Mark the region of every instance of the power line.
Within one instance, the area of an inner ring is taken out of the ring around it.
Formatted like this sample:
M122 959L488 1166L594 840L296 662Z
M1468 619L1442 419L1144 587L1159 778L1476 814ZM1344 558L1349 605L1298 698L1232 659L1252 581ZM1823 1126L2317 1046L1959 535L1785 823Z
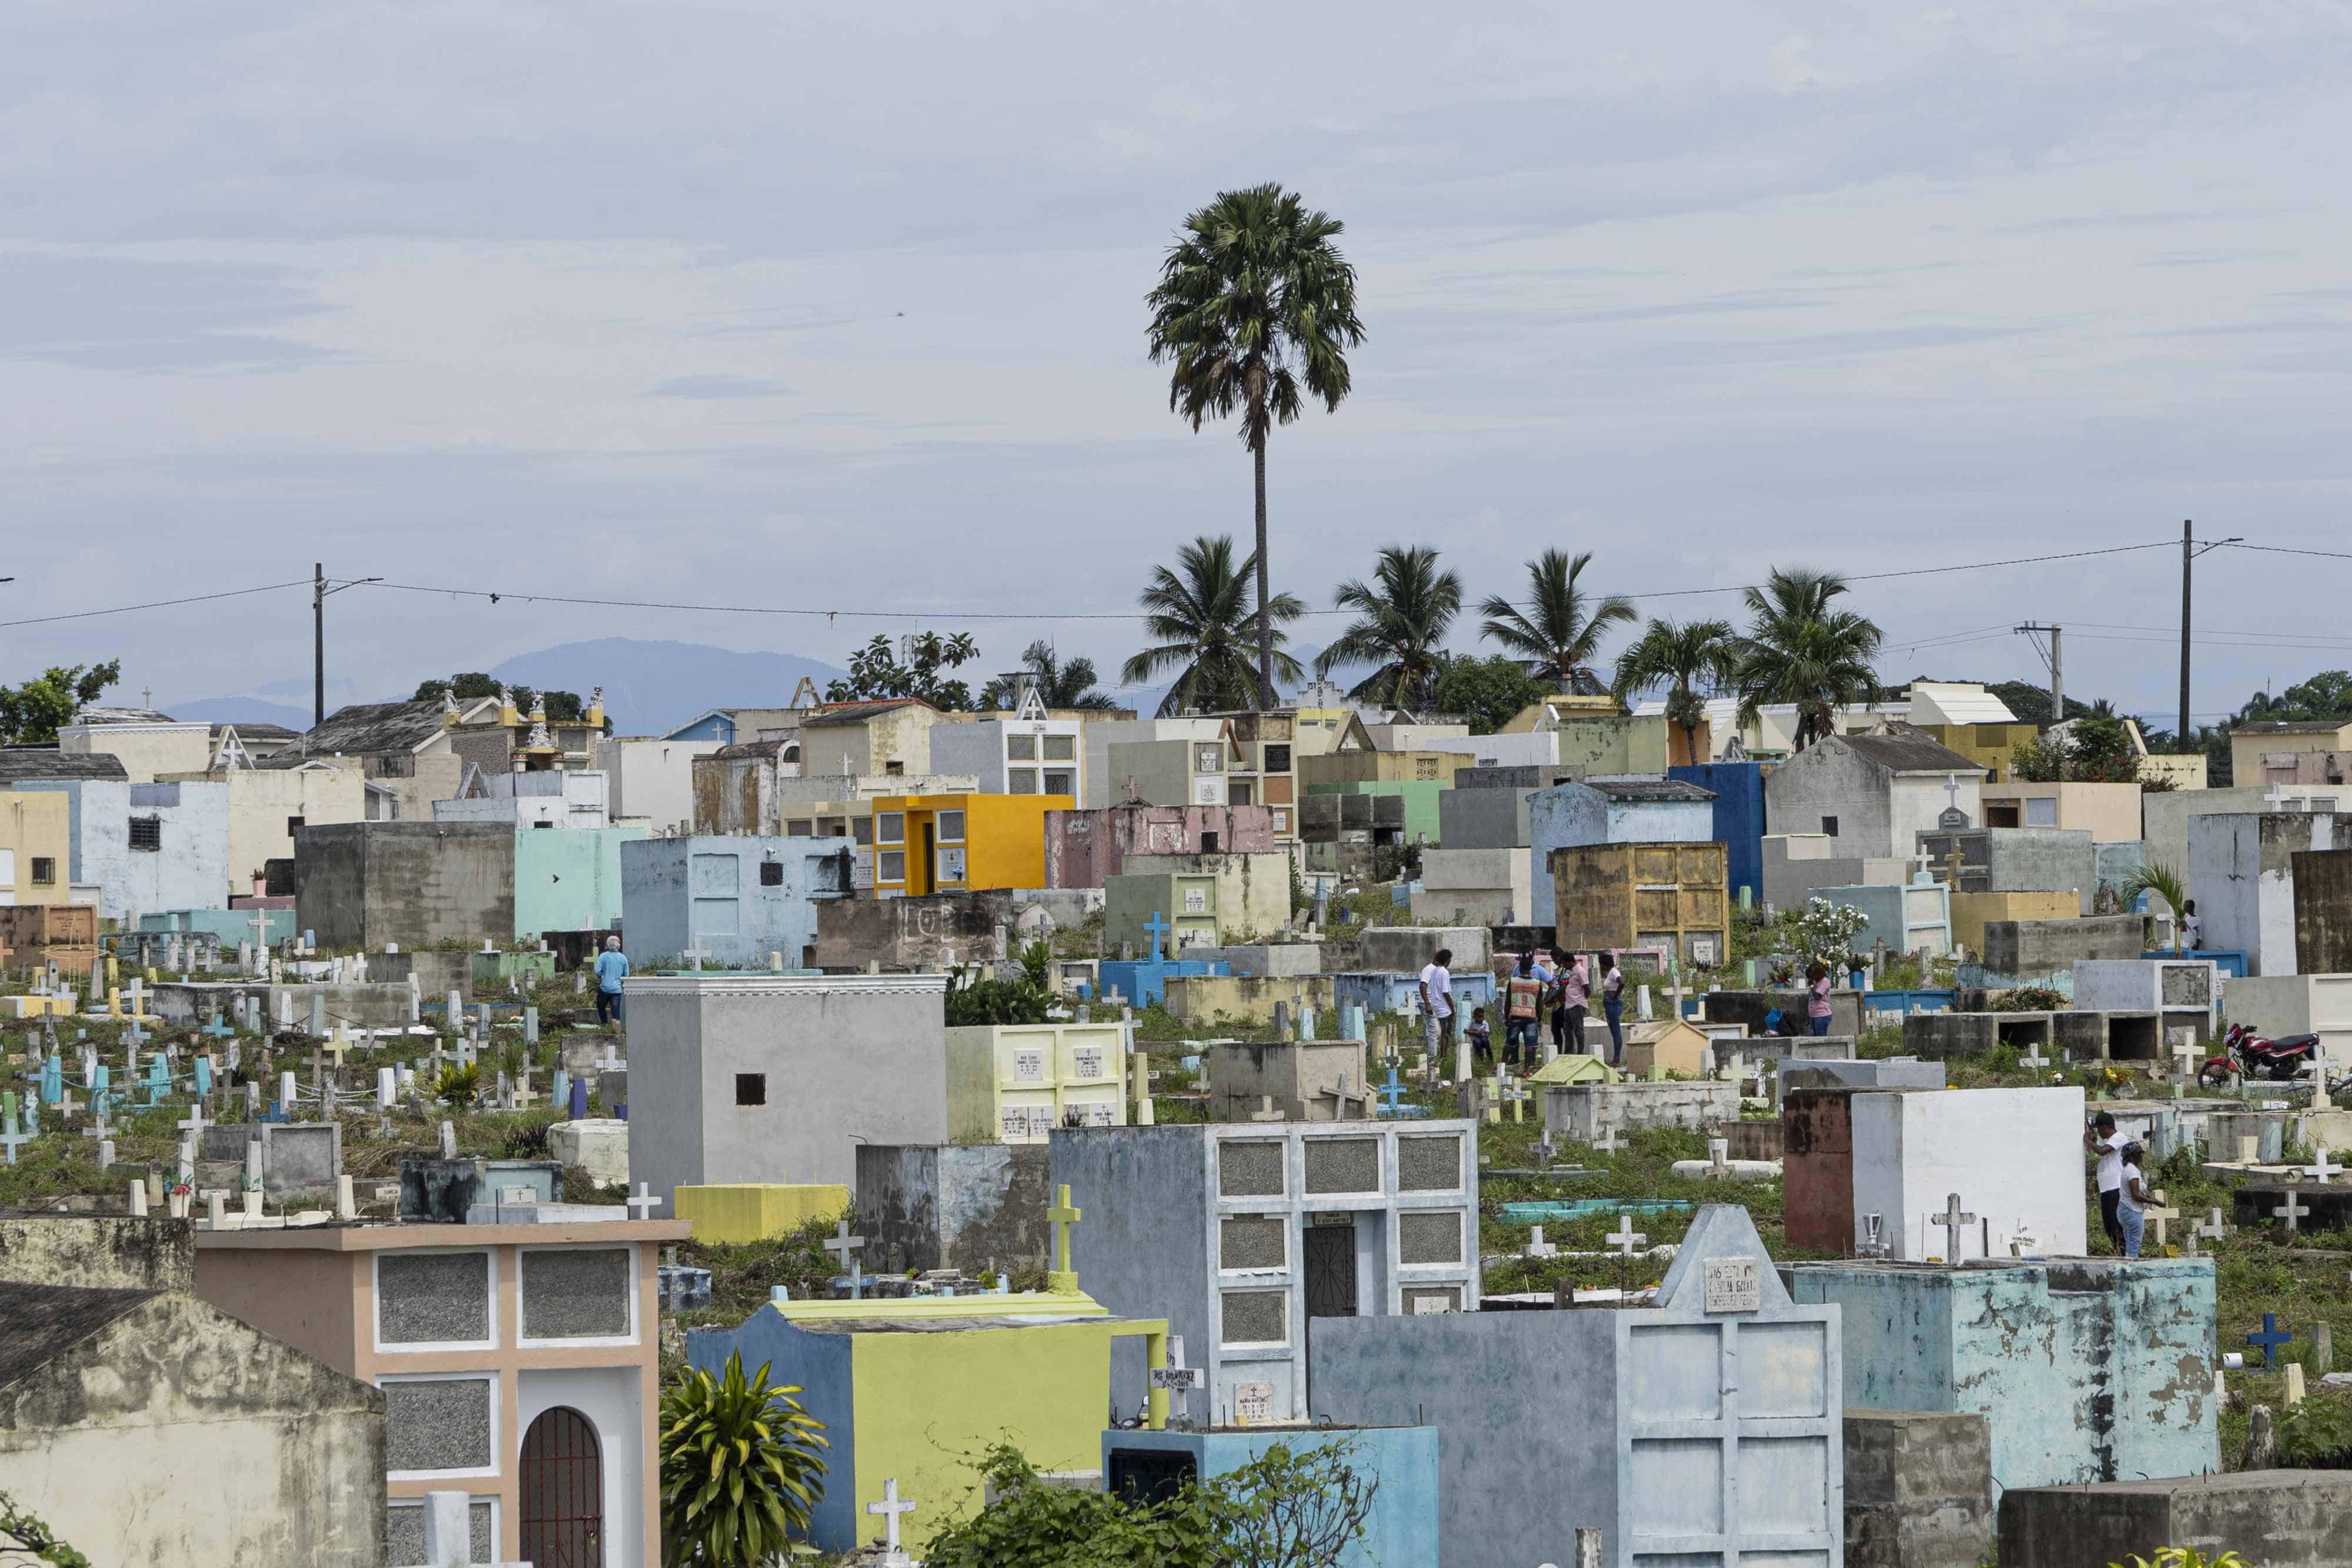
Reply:
M2352 552L2340 552L2286 547L2270 547L2249 544L2240 540L2221 541L2231 548L2270 553L2278 553L2342 559L2352 559Z
M74 620L173 607L310 585L310 579L137 604L1 622L0 629Z

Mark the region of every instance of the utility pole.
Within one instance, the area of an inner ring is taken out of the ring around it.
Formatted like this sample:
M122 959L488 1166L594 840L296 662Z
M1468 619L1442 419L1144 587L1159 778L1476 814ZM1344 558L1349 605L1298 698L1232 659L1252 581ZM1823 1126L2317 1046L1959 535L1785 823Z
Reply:
M2038 638L2046 634L2048 641L2045 648L2038 640L2035 644L2050 672L2050 694L2054 725L2065 722L2063 672L2062 629L2055 625L2045 626L2029 622L2014 628L2017 632ZM2059 779L2064 779L2063 747L2057 748Z
M2242 542L2242 537L2235 536L2198 546L2193 539L2191 520L2184 519L2180 632L2180 669L2177 745L2183 753L2190 747L2190 694L2192 595L2191 591L2191 565L2197 557L2225 545Z
M353 586L383 581L382 578L374 577L330 585L324 577L322 563L314 563L314 727L322 724L326 716L324 688L324 648L323 612L325 597Z

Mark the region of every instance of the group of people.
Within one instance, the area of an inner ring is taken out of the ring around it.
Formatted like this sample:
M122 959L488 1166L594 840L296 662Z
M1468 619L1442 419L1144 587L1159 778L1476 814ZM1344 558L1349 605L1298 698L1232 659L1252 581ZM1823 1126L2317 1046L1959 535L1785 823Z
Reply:
M1538 1063L1542 1028L1548 1019L1555 1054L1584 1051L1587 1016L1596 995L1610 1033L1612 1063L1622 1063L1623 1052L1622 1016L1624 977L1612 951L1593 956L1551 949L1522 952L1503 985L1500 1003L1505 1030L1499 1064L1532 1071ZM1434 1055L1449 1042L1456 1023L1450 949L1441 949L1420 975L1419 990L1426 1048ZM1469 1019L1459 1026L1475 1056L1495 1061L1492 1025L1485 1006L1474 1006Z
M2085 1144L2097 1159L2095 1178L2100 1203L2102 1229L2119 1255L2131 1260L2141 1256L2146 1208L2151 1201L2141 1165L2146 1154L2141 1145L2120 1134L2112 1113L2101 1110L2085 1131Z

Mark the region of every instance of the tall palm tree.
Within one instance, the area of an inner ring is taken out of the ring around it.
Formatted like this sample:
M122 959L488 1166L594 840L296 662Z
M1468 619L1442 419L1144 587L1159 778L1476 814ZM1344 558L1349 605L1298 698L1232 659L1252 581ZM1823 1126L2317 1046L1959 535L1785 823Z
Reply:
M1270 183L1222 194L1188 217L1163 261L1160 281L1146 298L1153 314L1147 333L1151 360L1171 362L1170 405L1198 432L1204 420L1241 413L1240 435L1255 464L1258 704L1273 706L1276 638L1268 569L1265 448L1271 428L1296 421L1307 398L1319 399L1331 413L1351 390L1345 351L1364 339L1355 302L1355 273L1333 243L1344 225L1326 214L1305 209L1297 195Z
M1653 618L1639 639L1619 655L1611 689L1620 703L1629 704L1636 693L1662 685L1667 687L1665 717L1684 730L1688 755L1694 763L1705 760L1699 754L1696 730L1705 716L1704 697L1729 684L1738 663L1735 631L1727 621L1714 620L1678 623L1668 618Z
M1755 720L1765 705L1793 705L1799 716L1793 747L1799 751L1833 732L1837 709L1874 700L1880 691L1872 662L1883 638L1879 627L1857 612L1832 608L1848 588L1838 573L1774 569L1764 586L1747 589L1744 599L1752 618L1749 632L1741 642L1734 682L1742 695L1738 717L1743 726Z
M1438 551L1422 547L1388 547L1378 553L1373 584L1349 580L1334 591L1337 608L1358 611L1358 618L1317 656L1315 669L1319 677L1338 666L1372 663L1377 668L1349 692L1350 697L1407 706L1423 706L1446 657L1443 643L1463 600L1459 574L1437 570Z
M1555 681L1562 691L1570 689L1576 674L1590 665L1597 654L1601 637L1612 625L1633 623L1637 618L1633 602L1622 595L1610 595L1591 603L1577 580L1592 558L1590 551L1573 556L1555 549L1527 563L1530 597L1524 610L1501 595L1490 597L1482 604L1482 634L1517 656L1541 665L1537 674Z
M1023 655L1023 664L1043 703L1048 709L1097 712L1117 710L1118 705L1112 696L1094 689L1097 677L1092 660L1082 656L1062 663L1052 642L1042 639L1032 642ZM983 708L1012 707L1017 700L1018 682L1001 676L990 683L982 695Z
M1145 634L1159 641L1127 660L1120 677L1129 685L1144 684L1170 669L1182 670L1158 709L1159 716L1250 707L1261 687L1250 661L1248 635L1254 618L1262 629L1269 621L1294 622L1306 609L1294 595L1279 595L1261 616L1249 586L1255 558L1236 562L1231 536L1202 537L1178 549L1177 570L1156 566L1139 601L1145 611ZM1278 630L1273 632L1272 671L1285 680L1297 682L1304 674L1297 661L1280 649L1288 634Z

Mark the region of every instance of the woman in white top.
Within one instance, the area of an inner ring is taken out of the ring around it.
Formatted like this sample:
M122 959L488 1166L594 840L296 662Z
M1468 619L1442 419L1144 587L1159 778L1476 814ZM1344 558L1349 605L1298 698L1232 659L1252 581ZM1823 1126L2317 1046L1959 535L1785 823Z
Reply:
M2144 1231L2144 1211L2149 1201L2140 1164L2144 1154L2142 1145L2136 1142L2127 1142L2121 1151L2123 1178L2118 1198L2118 1217L2124 1234L2124 1258L2135 1259L2140 1258Z

